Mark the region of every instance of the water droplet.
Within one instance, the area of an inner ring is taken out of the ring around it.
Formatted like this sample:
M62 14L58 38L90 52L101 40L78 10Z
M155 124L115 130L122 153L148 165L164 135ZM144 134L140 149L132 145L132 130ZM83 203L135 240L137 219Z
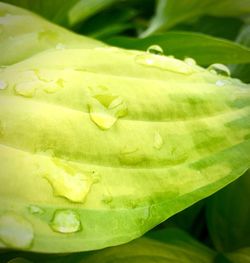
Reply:
M38 40L41 41L47 41L52 42L56 41L57 37L58 37L58 33L50 30L45 30L47 31L42 31L38 33Z
M127 113L127 106L123 99L119 96L107 93L100 93L102 94L97 94L91 97L93 98L89 104L89 108L90 118L98 127L104 130L106 130L112 127L118 119L119 118L125 116Z
M6 89L7 85L7 83L2 80L0 80L0 90L2 90Z
M163 144L163 140L160 134L158 133L160 132L155 132L154 137L154 146L153 144L154 148L155 148L159 150L162 146Z
M31 214L35 214L39 215L44 214L44 210L41 208L35 205L30 205L28 208L28 209Z
M84 202L88 193L89 193L91 186L95 183L96 179L96 175L94 171L88 172L83 172L76 169L72 166L66 164L54 158L55 169L45 174L45 177L51 185L53 189L56 196L60 196L64 197L73 202Z
M217 80L215 84L217 85L215 86L221 87L227 84L226 83L224 80Z
M32 225L24 218L20 216L13 213L7 213L5 214L0 216L0 239L7 245L11 247L18 248L28 248L31 246L34 236Z
M54 215L50 225L53 230L57 232L64 233L73 233L77 232L81 230L81 224L79 216L77 213L71 210L57 210Z
M159 55L163 55L163 53L164 53L162 48L158 45L152 45L148 47L147 52L151 54Z
M62 79L58 79L57 81L53 81L46 83L46 84L43 88L43 90L47 93L54 93L58 91L59 90L64 87L64 80Z
M117 120L117 118L109 114L101 112L97 112L93 110L90 109L90 117L93 122L99 127L104 130L110 129L114 124Z
M196 61L192 58L188 57L184 59L184 62L191 66L193 66L197 65Z
M15 86L14 88L17 94L22 96L31 98L32 97L35 95L36 89L35 82L31 81L33 82L23 82L16 85Z
M226 66L222 64L213 64L208 67L208 71L209 71L216 74L225 76L229 77L231 73L230 72L229 68Z
M186 63L180 60L171 57L155 55L151 54L140 54L135 57L135 62L141 65L155 68L166 71L169 71L182 74L192 74L194 71L194 69Z
M59 50L64 50L66 48L64 44L60 43L59 42L56 46L56 49Z

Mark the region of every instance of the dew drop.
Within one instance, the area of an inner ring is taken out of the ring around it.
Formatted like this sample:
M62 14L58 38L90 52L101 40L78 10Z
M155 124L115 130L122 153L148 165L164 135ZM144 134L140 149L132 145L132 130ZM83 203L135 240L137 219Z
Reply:
M100 93L102 94L97 94L93 96L91 101L89 104L89 109L90 119L100 128L104 130L110 129L116 122L118 119L126 115L127 113L127 106L124 100L119 96L107 93Z
M30 205L28 208L28 209L31 214L35 214L39 215L44 214L44 210L41 208L35 205Z
M64 44L60 43L59 42L56 46L56 49L59 50L64 50L66 48Z
M215 84L217 85L215 86L221 87L226 85L226 82L222 80L217 80Z
M2 90L6 89L7 85L6 82L5 82L2 80L0 80L0 90Z
M96 182L96 176L95 172L80 172L72 166L65 164L58 160L54 158L55 169L49 173L45 174L45 177L51 185L56 196L61 196L73 202L85 202L86 197L90 190L92 185Z
M194 69L186 63L180 60L167 56L162 56L151 54L140 54L135 57L135 61L136 63L141 65L155 68L166 71L170 71L175 73L184 74L188 75L193 73Z
M29 248L31 245L34 237L33 228L31 224L24 218L20 216L13 213L7 213L5 214L0 216L0 239L7 245L11 247L18 248Z
M162 48L158 45L152 45L148 47L147 52L151 54L159 55L163 55L163 53L164 53Z
M81 224L79 216L77 213L71 210L57 210L54 215L50 225L53 230L60 233L73 233L77 232L81 230Z
M228 67L222 64L213 64L208 67L208 71L215 74L229 77L231 75L230 71Z
M196 61L192 58L188 57L184 59L184 62L189 65L192 66L193 66L197 65Z
M154 146L153 144L154 148L155 148L159 150L159 148L160 150L163 144L163 140L160 134L158 133L160 132L155 132L154 137Z
M110 129L115 123L117 120L117 118L109 114L101 112L95 112L94 110L90 110L90 119L100 128L104 130Z
M36 91L35 82L22 82L24 83L20 83L16 85L15 86L14 88L17 94L22 96L30 98L34 96Z
M53 93L57 92L59 90L64 87L64 80L62 79L58 79L57 81L53 81L46 83L46 84L43 88L43 89L45 92L50 94Z

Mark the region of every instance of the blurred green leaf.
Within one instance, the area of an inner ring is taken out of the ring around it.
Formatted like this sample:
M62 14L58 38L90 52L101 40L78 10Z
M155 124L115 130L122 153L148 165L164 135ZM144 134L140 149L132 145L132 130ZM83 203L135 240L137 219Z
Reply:
M91 16L104 9L116 2L115 0L80 0L69 10L68 17L69 21L69 25L72 26L76 24L85 20Z
M48 0L4 0L1 2L4 2L18 6L25 8L37 13L53 22L64 25L67 24L67 16L68 12L72 6L80 0L52 0L54 1Z
M238 250L231 253L226 254L227 257L234 263L250 263L250 247L245 247L247 248L243 248Z
M250 63L249 63L245 65L235 65L231 66L232 76L238 78L247 83L249 83L250 81ZM243 27L236 40L239 43L248 47L250 47L250 25L247 25Z
M155 32L166 30L184 21L190 20L198 17L205 14L210 14L218 16L240 16L244 15L249 14L250 10L250 0L232 1L234 0L219 0L221 1L213 0L202 0L204 1L196 0L184 0L180 1L172 0L158 0L155 15L152 19L148 28L141 36L144 37L150 35Z
M235 182L231 184L214 195L208 199L207 206L207 221L210 235L216 248L220 251L232 251L239 248L243 247L250 246L250 213L249 204L250 182L250 172L248 171L240 178Z
M178 58L182 59L186 57L191 57L195 59L199 64L204 65L208 65L212 63L223 63L227 64L232 63L246 63L250 62L250 49L248 48L230 41L205 35L203 34L187 32L179 32L170 32L163 34L150 36L146 38L142 39L133 38L125 37L114 37L107 40L109 44L130 49L134 49L145 50L151 45L156 44L162 47L166 54L175 56Z
M186 21L183 23L176 25L172 30L177 31L175 30L182 31L188 31L206 34L212 36L227 39L234 41L235 41L236 38L243 24L244 24L242 20L238 18L234 17L219 17L207 15L206 15L199 18L194 21Z
M167 229L166 234L170 239L168 242L167 238L164 243L152 239L146 238L141 238L125 245L105 249L99 252L95 252L90 256L83 260L82 263L94 263L98 262L107 263L142 263L140 262L149 263L164 263L168 262L175 263L191 263L195 262L204 263L212 263L215 256L215 252L199 244L198 242L194 241L187 235L177 229L178 230L170 230L170 235L168 235L169 231Z
M113 35L118 34L128 29L133 27L133 23L131 21L132 18L136 16L137 12L135 9L128 7L115 6L115 7L103 11L92 17L86 21L79 27L78 31L79 33L100 39L104 39L112 36Z

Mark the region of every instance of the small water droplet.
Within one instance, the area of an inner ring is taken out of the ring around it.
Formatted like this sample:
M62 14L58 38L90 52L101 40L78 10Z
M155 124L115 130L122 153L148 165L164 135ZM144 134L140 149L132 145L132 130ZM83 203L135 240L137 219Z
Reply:
M62 79L58 79L57 81L53 81L46 83L46 84L43 88L43 90L47 93L51 93L49 94L57 92L59 90L64 87L64 80Z
M59 50L64 50L66 48L64 44L60 43L59 42L56 46L56 49Z
M0 239L7 245L11 247L18 248L29 248L31 245L34 237L33 228L31 224L24 218L21 216L9 212L0 216Z
M73 233L77 232L81 230L81 224L79 216L75 211L69 210L57 210L54 215L50 225L53 230L60 233Z
M127 106L123 99L119 96L107 93L100 93L102 94L97 94L91 97L93 98L89 104L89 108L90 118L98 127L104 130L110 129L115 123L118 119L119 118L125 116L127 113Z
M159 55L163 55L163 53L164 53L162 48L158 45L152 45L148 47L147 52L151 54Z
M39 215L44 214L44 210L41 208L35 205L30 205L28 208L28 209L31 214L35 214Z
M7 83L2 80L0 80L0 90L2 90L6 89L7 85Z
M215 74L229 77L231 75L230 71L228 67L222 64L213 64L208 67L208 71Z
M197 65L196 61L192 58L188 57L184 59L184 62L191 66L193 66Z
M153 144L154 148L155 148L159 150L159 148L160 150L163 144L163 140L160 134L158 133L160 132L155 132L154 137L154 146Z
M217 80L215 84L217 85L215 86L221 87L227 84L226 83L224 80Z
M60 196L64 197L73 202L84 202L88 193L89 193L91 186L95 183L96 179L96 175L93 171L89 172L83 172L76 169L72 166L66 164L54 158L55 170L45 174L45 177L51 185L53 189L56 196Z
M176 73L184 74L188 75L193 73L194 71L193 67L190 66L186 63L180 60L167 56L162 56L151 54L140 54L135 57L135 61L136 63L141 65L155 68L166 71L170 71Z
M36 89L35 82L31 81L33 82L23 82L18 84L14 86L15 91L17 94L22 96L31 98L32 97L35 95Z

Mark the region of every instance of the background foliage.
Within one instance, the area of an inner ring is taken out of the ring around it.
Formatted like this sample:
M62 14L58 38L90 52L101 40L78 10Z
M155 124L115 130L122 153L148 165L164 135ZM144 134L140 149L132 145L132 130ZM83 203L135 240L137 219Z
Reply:
M232 76L240 79L245 82L250 83L250 0L235 1L231 0L184 0L180 1L172 0L70 0L35 0L7 0L6 2L24 7L38 13L50 20L74 31L103 41L109 44L130 49L146 50L149 45L156 44L160 45L166 54L173 55L178 58L193 57L200 65L207 66L212 63L224 63L230 66ZM208 198L174 216L147 234L147 236L122 246L106 249L102 251L59 256L55 255L44 255L15 252L2 253L1 258L2 262L49 262L160 262L205 262L226 262L245 263L250 262L250 208L249 204L250 182L250 176L248 171L240 179Z

